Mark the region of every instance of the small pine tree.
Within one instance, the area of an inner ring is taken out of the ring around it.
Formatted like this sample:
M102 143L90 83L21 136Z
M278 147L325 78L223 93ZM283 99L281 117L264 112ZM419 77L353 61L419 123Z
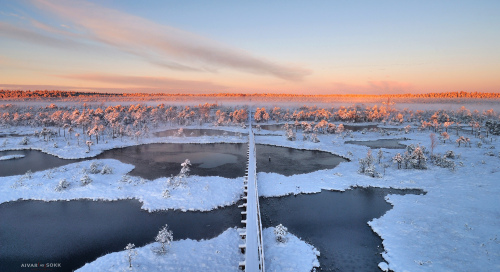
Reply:
M88 184L92 183L92 179L86 174L85 175L81 177L80 182L81 180L81 185L84 186L88 185Z
M126 257L129 263L129 268L132 268L132 261L137 255L138 254L136 248L135 250L135 245L131 243L129 243L125 248L126 251L127 249L126 256Z
M280 243L284 243L287 241L286 237L288 233L288 229L281 224L280 224L274 228L274 232L276 239L276 241Z
M167 246L169 246L173 240L173 232L170 230L168 230L168 225L166 224L159 232L155 238L155 241L160 243L161 246L157 252L157 253L162 254L166 253L167 251L166 245Z

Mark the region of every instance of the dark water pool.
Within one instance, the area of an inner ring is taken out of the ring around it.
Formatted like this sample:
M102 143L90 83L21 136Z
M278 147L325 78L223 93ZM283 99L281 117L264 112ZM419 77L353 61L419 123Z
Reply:
M191 175L208 176L220 176L228 178L232 178L244 176L246 165L246 153L248 148L246 144L236 143L238 144L148 144L108 150L93 158L86 159L117 159L124 163L133 164L136 168L129 174L149 179L153 179L178 174L181 168L180 164L186 159L190 159L192 164L191 171ZM34 172L65 165L84 160L67 160L35 150L21 150L19 151L4 151L0 152L0 156L16 154L21 154L26 156L23 158L12 160L0 161L0 176L6 176L23 174L30 170Z
M302 150L291 148L280 147L269 145L256 144L257 160L257 170L260 172L272 172L281 174L286 176L290 176L296 174L301 174L326 169L331 169L337 166L341 162L347 161L346 159L328 152L313 150Z
M349 144L354 144L367 146L371 148L378 148L397 149L405 149L407 145L401 144L398 142L404 140L405 139L377 139L379 140L361 141L347 141L344 143Z
M229 178L234 178L244 176L247 162L246 158L247 144L237 143L235 144L148 144L108 150L97 156L89 159L115 159L136 166L129 174L149 179L154 179L178 174L181 168L181 164L186 158L192 162L191 174L202 176L219 176ZM257 166L260 172L274 172L289 176L295 174L307 173L323 169L331 169L347 159L326 152L310 150L304 150L266 145L257 145ZM0 155L24 154L24 158L12 160L0 161L0 176L6 176L24 174L28 170L35 172L84 160L66 160L35 150L22 150L20 151L2 151Z
M382 241L380 237L374 233L366 223L374 218L378 218L393 207L383 199L388 194L405 194L409 193L418 194L423 192L419 190L402 190L371 188L356 188L345 192L331 191L325 191L315 194L303 194L295 196L288 196L277 198L260 198L260 204L263 227L269 227L283 224L290 232L313 245L320 250L321 254L319 259L322 271L380 271L377 264L384 260L380 254L383 250Z
M365 129L369 130L372 129L377 129L378 127L378 126L374 124L375 125L353 125L343 124L344 128L355 132L357 131L361 131Z
M101 159L116 159L136 166L129 174L149 179L153 179L173 175L177 175L181 169L181 164L185 159L189 159L192 165L190 174L202 176L219 176L229 178L234 178L244 176L246 167L246 153L248 148L247 144L236 143L238 144L151 144L134 146L108 150L94 158Z
M239 135L235 132L221 130L211 129L183 129L183 135L186 137L190 137L211 136L224 136L225 132L228 136L235 136ZM176 136L178 132L178 129L170 129L172 130L168 130L154 133L155 136L160 137ZM247 134L243 134L242 132L242 135L249 135Z
M45 170L47 169L61 166L80 161L82 160L67 160L61 159L55 156L47 154L37 150L13 150L11 151L0 151L0 156L22 154L26 157L17 159L0 161L0 176L20 175L26 173L29 169L33 172Z
M53 202L31 201L19 201L0 204L0 271L32 271L28 268L21 268L21 263L61 263L61 269L55 269L50 271L71 271L83 266L86 262L90 262L107 253L123 250L128 243L133 243L138 247L151 243L161 227L167 224L173 232L174 240L184 239L188 238L197 240L214 238L227 229L233 227L240 227L241 211L236 205L218 209L210 212L191 212L169 211L149 213L140 209L140 202L133 200L124 200L110 202L80 200L76 201L57 201Z

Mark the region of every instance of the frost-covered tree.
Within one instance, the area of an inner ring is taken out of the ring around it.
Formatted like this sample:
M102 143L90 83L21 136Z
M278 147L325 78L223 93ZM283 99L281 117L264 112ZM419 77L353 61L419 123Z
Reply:
M155 241L159 243L160 243L160 247L156 253L163 254L167 252L167 246L169 246L173 240L173 232L170 230L168 230L168 225L166 224L159 232L155 238Z
M288 233L288 229L281 224L279 224L274 228L274 232L276 239L277 242L282 243L286 243L287 239L286 237Z
M184 178L189 176L190 169L189 166L191 166L191 163L189 159L187 159L182 163L181 164L182 168L181 169L180 174L179 174L181 178Z
M292 129L287 129L286 132L286 136L287 140L291 141L295 141L296 139L296 133L291 130Z
M90 152L90 148L93 144L93 142L91 141L86 141L86 145L88 146L88 151L86 152Z
M377 154L378 162L380 165L382 158L383 160L383 153L382 149L379 149L379 150Z
M311 141L315 143L317 143L321 141L319 140L316 133L312 133L310 137Z
M371 149L369 149L365 158L359 160L360 167L358 171L359 171L359 173L368 175L372 177L379 177L380 175L376 170L374 163L374 160Z
M431 150L431 156L433 153L434 149L437 145L437 139L435 134L433 133L431 133L430 136L431 146L430 144Z
M62 191L66 189L70 186L69 181L68 183L66 179L61 179L55 189L55 191Z
M344 131L344 127L343 124L339 124L336 128L335 132L338 134L342 133Z
M400 169L403 161L403 158L400 153L398 153L392 158L394 163L397 163L398 169Z
M138 254L136 248L135 250L135 245L131 243L130 243L125 247L126 253L126 259L127 259L129 264L129 268L132 268L132 261L137 255Z
M446 139L447 141L450 137L448 133L446 132L442 132L441 135L441 137L443 141L443 143L446 143Z

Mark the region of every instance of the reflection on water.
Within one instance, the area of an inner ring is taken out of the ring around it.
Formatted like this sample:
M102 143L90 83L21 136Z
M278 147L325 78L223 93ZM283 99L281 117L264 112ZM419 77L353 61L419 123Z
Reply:
M187 239L210 239L216 237L228 228L235 227L240 227L241 211L236 205L218 209L210 212L192 212L166 211L149 213L140 209L140 202L133 200L125 200L109 202L81 200L77 201L57 201L53 202L31 201L19 201L0 204L0 243L1 247L0 262L0 271L20 271L21 263L61 263L61 269L52 271L71 271L84 265L107 253L123 250L128 243L133 243L138 247L151 243L161 227L167 224L173 232L174 240Z
M187 128L182 130L183 134L182 135L178 135L178 129L173 129L154 133L154 136L160 137L177 136L190 137L211 136L235 136L239 135L235 132L221 130L211 129L187 129ZM243 135L248 135L246 134L240 134Z
M136 167L129 174L149 179L155 179L161 177L167 177L178 174L181 168L180 164L186 159L190 159L192 164L191 171L191 175L208 176L220 176L228 178L234 178L244 176L244 172L246 165L246 158L247 144L148 144L108 150L93 158L74 160L67 160L35 150L5 151L0 152L0 156L18 154L26 155L24 158L13 160L0 161L0 176L20 175L25 173L29 170L35 172L57 167L84 160L96 159L117 159L124 163L132 164Z
M185 159L189 159L192 165L190 174L202 176L219 176L229 178L243 177L246 165L246 158L247 144L151 144L134 146L109 150L97 156L97 159L113 158L125 163L133 164L135 167L129 174L149 179L153 179L161 177L168 177L171 175L177 175L181 169L181 164Z
M356 188L345 192L325 191L315 194L303 194L295 196L288 196L277 198L260 198L260 204L263 227L275 226L281 223L292 233L315 246L321 252L320 261L322 271L380 271L376 265L383 260L380 254L383 250L382 241L366 223L374 218L378 218L393 207L383 199L388 193L397 194L405 194L409 193L418 194L423 192L419 190L402 190L371 188Z
M328 152L313 150L301 150L292 148L280 147L268 145L261 145L256 145L257 157L257 171L262 172L269 172L278 173L286 176L290 176L296 174L302 174L325 169L331 169L337 166L341 162L347 161L346 159Z
M363 141L347 141L344 143L349 144L354 144L367 146L371 148L378 148L397 149L405 149L407 145L401 144L398 142L403 140L405 139L377 139L379 140Z

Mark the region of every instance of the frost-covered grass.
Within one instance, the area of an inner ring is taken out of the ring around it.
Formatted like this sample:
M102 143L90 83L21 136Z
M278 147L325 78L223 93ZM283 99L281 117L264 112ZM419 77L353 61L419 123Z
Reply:
M288 177L273 173L258 173L259 194L270 197L291 194L320 192L322 189L342 191L355 186L367 187L416 188L426 191L426 195L387 195L386 200L395 206L382 217L368 222L372 229L382 237L385 251L383 257L387 262L380 266L395 271L495 271L500 269L500 205L500 160L498 153L500 146L497 135L492 142L477 148L476 144L480 140L470 135L473 147L458 147L454 141L457 137L455 133L451 133L451 141L440 142L433 152L442 154L451 149L459 156L453 160L457 165L455 171L435 166L428 161L426 170L412 169L399 169L390 159L397 153L404 153L402 149L382 149L384 156L381 164L375 163L377 170L382 173L382 178L374 178L358 173L359 164L358 159L365 157L369 147L343 143L348 140L367 140L408 138L403 144L419 144L430 150L430 131L420 131L415 131L408 134L382 135L376 131L363 134L357 132L352 134L353 138L347 137L343 139L337 135L319 135L320 143L305 142L301 140L287 141L284 136L256 136L257 143L325 151L344 156L352 161L343 163L333 169ZM383 163L389 166L383 175ZM303 139L299 132L296 139Z
M101 257L77 270L78 272L91 271L146 271L151 272L162 271L239 271L238 263L244 260L244 255L240 252L238 245L243 242L236 229L230 228L218 236L212 239L198 241L189 239L172 242L165 255L155 253L160 245L159 243L152 243L136 249L137 255L132 261L132 269L129 265L126 251L114 252ZM277 243L273 232L274 228L263 229L264 237L264 246L266 254L266 271L287 271L308 272L319 265L317 257L319 253L314 247L301 240L292 234L287 234L287 243Z
M18 154L20 155L10 155L0 156L0 161L7 160L17 159L25 157L25 155Z
M233 204L238 201L243 191L243 178L231 179L219 177L210 177L190 176L185 179L186 184L176 188L167 187L167 178L162 178L151 180L126 175L132 170L134 166L112 159L84 161L30 174L0 177L0 203L22 199L27 200L43 200L47 201L84 199L101 200L137 199L143 203L142 208L149 211L173 209L206 211ZM56 189L63 179L70 185L66 188ZM162 196L166 188L170 188L168 199ZM82 185L83 177L88 177L89 181L88 185ZM107 174L102 173L105 166L112 172ZM97 171L91 172L92 165L97 166Z

